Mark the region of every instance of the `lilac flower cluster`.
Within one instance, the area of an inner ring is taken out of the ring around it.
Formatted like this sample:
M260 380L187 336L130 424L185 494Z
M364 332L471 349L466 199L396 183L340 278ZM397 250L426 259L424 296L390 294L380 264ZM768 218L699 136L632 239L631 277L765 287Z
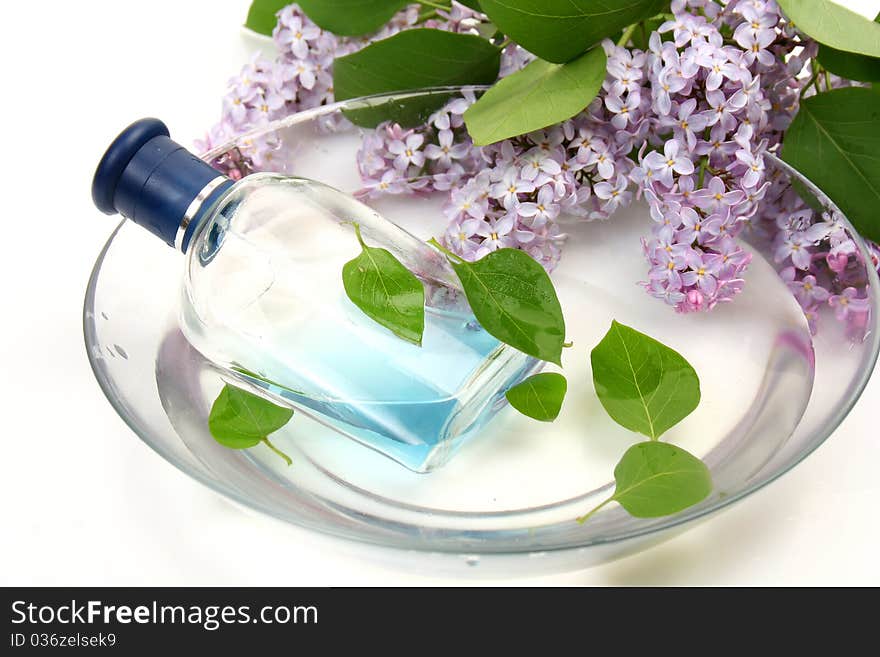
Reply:
M840 215L834 210L814 210L803 199L804 191L795 189L786 175L776 175L770 181L759 213L760 219L749 223L750 239L754 242L764 242L772 252L782 277L803 309L812 332L816 333L822 307L830 307L838 321L843 322L849 336L855 339L863 339L868 322L870 305L866 293L866 265L880 271L880 251L875 244L869 245L872 262L866 263L854 240L844 227ZM822 206L831 207L827 198L821 197L818 201Z
M446 246L467 260L478 259L499 248L511 247L524 249L550 270L558 261L565 236L556 220L563 214L592 219L606 219L619 207L630 203L629 174L634 165L627 155L646 136L645 109L639 100L640 63L627 50L606 42L604 46L615 62L604 85L608 88L621 83L621 77L633 86L630 91L623 90L625 100L640 105L623 121L598 98L584 113L557 126L483 148L474 148L465 131L462 115L475 97L467 92L432 117L425 128L406 131L395 125L384 124L366 138L357 160L369 194L450 190L450 198L443 208L450 222L444 238ZM508 68L523 67L530 59L518 49L509 51Z
M742 288L751 256L736 238L745 230L772 250L783 274L814 326L819 308L827 306L855 332L866 323L865 281L858 278L860 254L834 214L815 215L782 178L768 175L763 155L777 148L803 97L813 92L805 86L819 47L786 22L774 0L672 0L672 17L651 34L645 51L604 42L608 72L599 95L580 115L550 128L481 148L474 147L464 126L463 113L476 98L469 92L434 113L423 127L407 128L388 122L365 134L356 160L364 183L361 195L444 192L449 195L443 209L450 222L443 239L447 247L470 261L505 246L524 249L550 270L557 264L565 237L560 223L563 218L605 219L633 199L632 185L647 200L654 225L642 244L649 266L645 290L681 312L708 310L733 298ZM377 35L355 39L337 37L321 30L293 4L282 11L273 37L281 55L272 64L255 57L230 84L222 119L200 146L205 150L268 121L332 102L332 60L415 25L479 35L487 18L455 2L450 9L420 15L418 4L403 9ZM289 158L270 140L258 138L224 155L213 164L237 178L257 169L283 171ZM534 57L512 42L502 50L501 77L520 70ZM825 85L843 86L851 83L830 75ZM875 267L880 261L880 248L872 247Z
M275 61L263 60L258 52L238 75L229 81L228 91L223 100L223 112L220 120L196 146L204 152L269 122L302 110L333 103L332 65L335 58L354 52L374 41L382 39L415 25L419 18L419 5L411 5L394 16L379 32L365 39L341 38L321 29L294 3L279 11L273 39L279 54ZM242 168L231 162L214 162L216 166L236 179L245 174L248 167L258 170L284 171L288 160L278 139L267 137L242 145L245 158ZM456 15L458 26L465 18ZM339 122L342 117L334 116L329 120Z
M723 6L708 0L675 0L672 18L651 35L645 64L650 96L651 127L632 177L646 197L655 226L643 246L651 267L646 289L682 312L706 310L731 299L743 288L743 274L752 257L734 240L750 217L756 213L767 188L763 155L771 142L777 141L784 124L771 125L767 117L773 101L796 102L796 85L791 88L794 98L780 98L792 76L786 72L780 85L777 56L770 50L782 36L778 9L772 0L732 0Z
M463 113L475 99L472 93L465 93L463 97L452 100L431 116L425 125L415 129L403 129L400 125L389 122L382 123L372 132L365 135L357 157L357 162L364 186L357 195L365 197L418 192L449 191L477 169L479 153L473 146L464 126Z

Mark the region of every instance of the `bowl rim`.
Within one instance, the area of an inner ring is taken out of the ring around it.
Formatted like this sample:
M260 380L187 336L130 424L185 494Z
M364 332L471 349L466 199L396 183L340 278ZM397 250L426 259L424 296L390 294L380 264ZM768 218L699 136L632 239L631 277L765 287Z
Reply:
M880 355L880 313L872 311L869 331L865 341L869 346L867 359L861 363L856 377L849 381L849 392L808 437L805 447L796 452L784 466L764 477L759 477L735 493L715 499L710 505L659 519L656 524L623 532L610 538L595 538L579 544L506 546L496 549L482 542L468 542L467 546L450 546L443 542L433 546L424 540L405 545L394 539L387 541L354 535L323 525L306 521L297 521L276 512L269 506L249 499L206 473L184 462L168 449L152 440L149 435L129 413L113 390L112 382L103 375L99 359L90 347L97 342L94 318L94 302L102 265L120 230L128 222L124 218L112 232L98 255L90 275L83 306L83 332L89 363L95 378L108 401L125 423L144 443L183 473L234 502L283 522L319 532L324 535L361 545L369 544L383 548L410 552L481 556L572 552L602 545L628 543L689 525L727 508L768 485L789 472L811 454L833 434L861 397ZM200 157L210 161L244 139L257 137L331 114L339 110L366 107L391 100L447 93L477 92L490 88L486 86L445 86L398 92L377 94L338 102L302 111L263 125L206 152ZM853 238L866 263L871 262L871 256L863 238L836 205L811 181L774 154L769 152L764 155L776 166L795 176L842 217L844 225ZM866 265L869 281L867 287L871 292L875 308L880 308L880 278L874 268Z

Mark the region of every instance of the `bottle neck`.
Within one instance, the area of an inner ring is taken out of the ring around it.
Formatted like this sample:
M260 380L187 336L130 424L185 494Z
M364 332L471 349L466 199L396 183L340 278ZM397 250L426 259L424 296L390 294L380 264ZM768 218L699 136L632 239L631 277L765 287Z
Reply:
M198 227L206 217L208 212L235 183L225 175L218 174L215 178L209 181L193 199L181 219L175 236L174 245L176 250L186 253L190 243Z

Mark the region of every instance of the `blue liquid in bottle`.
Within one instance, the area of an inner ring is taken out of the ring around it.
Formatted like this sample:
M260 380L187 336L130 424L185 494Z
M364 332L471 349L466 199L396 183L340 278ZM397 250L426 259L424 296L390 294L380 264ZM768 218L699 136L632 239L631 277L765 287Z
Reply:
M314 181L271 174L254 174L236 182L222 175L170 139L166 125L155 119L143 119L126 128L109 147L96 170L92 191L95 204L106 214L120 213L186 254L180 321L182 331L193 346L238 383L282 403L288 404L416 471L424 472L443 464L466 438L475 434L504 403L504 391L538 368L539 362L493 339L458 304L457 279L441 254L353 198ZM422 345L412 345L367 318L345 297L341 278L342 266L361 252L351 223L357 222L367 243L387 249L424 282L431 293Z
M242 382L309 415L414 470L424 472L442 465L467 438L475 434L505 404L504 391L539 368L539 362L505 345L487 333L461 305L462 296L438 281L454 279L436 252L355 201L322 186L272 176L281 182L231 195L218 210L196 257L190 260L181 322L186 336L206 356L230 370ZM345 295L341 282L342 265L356 256L360 249L349 221L357 218L367 240L391 250L429 283L439 301L427 307L422 346L402 340L364 315ZM390 245L388 233L398 241Z

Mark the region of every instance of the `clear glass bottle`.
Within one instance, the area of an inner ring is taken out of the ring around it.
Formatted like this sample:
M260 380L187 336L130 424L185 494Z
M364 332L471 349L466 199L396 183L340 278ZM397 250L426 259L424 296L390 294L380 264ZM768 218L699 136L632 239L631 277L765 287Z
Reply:
M475 433L505 404L504 391L539 368L539 362L489 336L460 304L457 281L445 258L431 247L351 197L315 181L260 172L233 183L168 138L167 127L153 118L135 122L113 142L99 165L93 187L94 202L103 212L124 214L187 254L181 306L181 329L192 345L242 386L301 411L416 471L425 472L444 464L464 440ZM342 266L361 252L351 222L358 222L367 244L388 249L426 284L428 302L422 346L407 343L368 318L347 298L341 281Z

